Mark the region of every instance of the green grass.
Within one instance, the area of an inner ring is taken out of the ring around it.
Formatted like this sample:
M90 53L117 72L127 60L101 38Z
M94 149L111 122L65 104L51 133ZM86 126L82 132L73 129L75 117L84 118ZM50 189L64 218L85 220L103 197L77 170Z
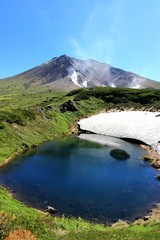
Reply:
M18 230L25 229L29 230L34 233L37 238L40 239L55 239L55 234L49 227L45 222L45 220L49 220L51 218L43 216L44 214L41 213L35 210L36 209L29 208L22 203L10 197L4 188L0 187L0 210L1 208L0 215L0 239L5 239L9 232L13 230Z
M0 141L1 145L0 158L0 164L7 158L14 154L15 152L19 152L23 150L24 144L30 147L34 146L49 140L66 135L70 134L72 125L76 122L76 120L87 115L96 113L99 110L105 107L104 102L100 99L85 100L85 101L82 100L80 104L74 103L74 104L79 110L75 112L68 111L63 114L60 110L60 105L70 99L69 97L58 97L52 96L50 99L49 97L44 101L40 101L39 106L30 108L19 108L19 104L17 109L10 108L5 111L0 111ZM34 99L32 103L34 104Z
M32 91L27 89L22 94L22 89L18 94L18 89L11 94L12 85L8 90L1 91L0 106L0 163L3 163L5 159L18 152L23 151L26 146L29 148L44 142L70 134L72 131L72 127L78 119L94 114L101 110L107 110L114 109L123 110L128 109L159 110L160 96L160 90L115 89L111 88L91 88L74 90L67 94L53 91L49 91L45 89L36 88ZM51 217L28 207L16 200L11 198L4 188L0 187L0 239L4 239L10 231L17 229L24 229L32 231L37 238L46 240L51 239L128 239L159 239L160 227L159 223L153 222L137 225L132 224L127 227L117 229L114 227L108 227L103 225L90 223L81 219ZM61 109L61 105L69 100L73 100L74 105L79 111L72 112L68 110L62 114Z

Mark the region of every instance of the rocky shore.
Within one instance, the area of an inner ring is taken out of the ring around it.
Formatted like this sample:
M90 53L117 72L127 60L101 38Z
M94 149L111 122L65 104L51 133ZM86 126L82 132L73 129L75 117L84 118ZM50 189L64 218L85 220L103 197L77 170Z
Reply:
M146 145L141 144L140 146L148 151L148 155L143 156L142 159L142 160L150 162L150 165L157 170L160 171L160 156L157 151L153 150L155 149L151 147ZM157 179L160 180L160 175L157 175Z

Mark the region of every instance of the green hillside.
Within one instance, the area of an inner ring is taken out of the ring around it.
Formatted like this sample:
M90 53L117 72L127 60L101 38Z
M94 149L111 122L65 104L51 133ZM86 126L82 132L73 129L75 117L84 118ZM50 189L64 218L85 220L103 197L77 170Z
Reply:
M76 123L78 119L94 114L101 110L106 111L113 109L122 110L128 109L141 110L147 110L158 111L160 104L160 90L114 88L104 87L106 88L94 87L96 88L79 89L66 93L51 91L47 89L33 89L27 92L17 91L13 92L1 88L0 107L0 163L3 164L6 159L18 152L22 152L27 150L27 148L34 147L39 144L71 133L76 131ZM120 228L110 227L86 222L81 219L53 218L41 212L37 212L35 209L29 208L23 204L11 198L4 188L0 187L0 239L5 239L9 232L13 230L25 229L29 230L35 235L37 239L125 239L159 239L160 226L159 219L139 222L139 225L132 224L126 227Z

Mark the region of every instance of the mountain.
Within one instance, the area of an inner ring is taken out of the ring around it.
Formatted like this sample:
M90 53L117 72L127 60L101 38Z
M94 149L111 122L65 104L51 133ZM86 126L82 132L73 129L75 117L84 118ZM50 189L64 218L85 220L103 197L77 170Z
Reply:
M36 87L48 87L48 89L54 88L64 90L71 90L77 88L83 87L84 88L88 87L101 86L119 87L136 88L160 88L160 83L140 76L131 72L129 72L116 68L115 68L110 65L93 60L81 60L70 57L66 55L59 56L61 57L56 57L49 61L27 71L15 76L8 78L4 79L3 82L8 80L8 84L17 85L17 84L21 85L22 90L28 89Z

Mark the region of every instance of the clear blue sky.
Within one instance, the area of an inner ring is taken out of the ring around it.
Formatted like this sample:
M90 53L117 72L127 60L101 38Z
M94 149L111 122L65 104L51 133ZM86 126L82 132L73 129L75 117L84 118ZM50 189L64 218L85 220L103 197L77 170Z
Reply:
M110 64L115 67L121 68L155 80L160 81L160 0L0 0L0 78L8 77L22 72L49 60L54 57L66 54L72 57L83 59L93 59Z

